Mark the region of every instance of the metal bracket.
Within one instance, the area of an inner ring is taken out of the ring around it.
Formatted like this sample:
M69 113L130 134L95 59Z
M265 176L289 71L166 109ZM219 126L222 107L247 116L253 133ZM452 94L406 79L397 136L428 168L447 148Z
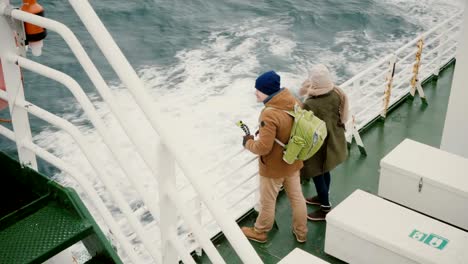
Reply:
M14 20L14 25L15 23L14 29L16 40L18 46L17 49L17 53L19 56L26 57L27 46L26 45L26 37L25 33L24 24L23 22L18 20Z
M420 178L420 179L418 187L418 192L421 192L423 187L423 178Z
M13 19L11 16L11 12L16 8L10 5L6 7L4 11L5 15L10 17L8 21L9 24L12 30L15 34L15 38L17 46L17 55L21 56L26 57L27 46L26 45L26 38L24 26L24 22L19 20Z
M12 27L15 33L15 37L17 45L17 53L19 56L26 57L27 46L26 43L26 37L25 32L24 25L23 21L16 20L12 19Z

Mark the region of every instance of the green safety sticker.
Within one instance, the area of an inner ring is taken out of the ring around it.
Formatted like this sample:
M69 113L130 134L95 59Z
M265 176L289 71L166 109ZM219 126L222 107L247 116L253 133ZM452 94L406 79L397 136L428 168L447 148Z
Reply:
M445 248L449 241L449 240L438 235L432 233L428 234L415 229L410 233L409 237L413 239L417 240L427 245L437 249L442 250Z

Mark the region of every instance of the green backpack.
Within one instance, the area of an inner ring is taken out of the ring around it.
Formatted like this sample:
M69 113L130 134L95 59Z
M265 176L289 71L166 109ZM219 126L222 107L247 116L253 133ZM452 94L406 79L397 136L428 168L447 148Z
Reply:
M284 144L276 138L276 142L286 149L283 153L283 159L287 164L292 164L297 160L306 160L313 156L320 148L323 144L324 141L327 136L327 130L325 122L314 115L312 111L303 109L296 104L293 111L284 111L294 118L294 122L289 139L288 143ZM273 107L265 107L269 109Z

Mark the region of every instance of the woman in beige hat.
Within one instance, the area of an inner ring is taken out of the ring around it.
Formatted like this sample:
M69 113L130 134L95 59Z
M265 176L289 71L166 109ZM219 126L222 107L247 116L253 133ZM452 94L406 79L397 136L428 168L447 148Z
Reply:
M338 87L333 82L327 67L321 64L312 67L307 78L300 89L299 94L305 98L304 109L313 111L315 115L326 123L327 129L327 138L319 151L308 160L304 162L304 166L301 170L301 179L308 179L312 178L317 191L317 196L306 198L306 203L312 205L319 205L320 209L308 214L308 219L314 221L324 221L326 215L331 209L329 198L330 180L331 182L330 171L333 169L347 158L347 145L345 137L345 126L348 116L348 100L346 94Z

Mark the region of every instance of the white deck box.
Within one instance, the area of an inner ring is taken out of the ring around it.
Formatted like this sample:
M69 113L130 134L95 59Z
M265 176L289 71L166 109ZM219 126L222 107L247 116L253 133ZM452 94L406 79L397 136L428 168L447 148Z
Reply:
M453 264L468 264L468 233L464 231L428 217L407 208L403 207L379 197L357 189L326 216L327 224L325 242L325 252L346 262L353 264L406 264L410 263Z
M385 198L445 222L452 224L465 230L468 230L468 159L441 150L409 139L406 139L382 159L380 164L381 168L378 195Z
M294 249L294 250L289 253L286 257L281 260L278 264L298 264L302 263L313 264L327 264L330 262L327 262L301 249L297 248Z

